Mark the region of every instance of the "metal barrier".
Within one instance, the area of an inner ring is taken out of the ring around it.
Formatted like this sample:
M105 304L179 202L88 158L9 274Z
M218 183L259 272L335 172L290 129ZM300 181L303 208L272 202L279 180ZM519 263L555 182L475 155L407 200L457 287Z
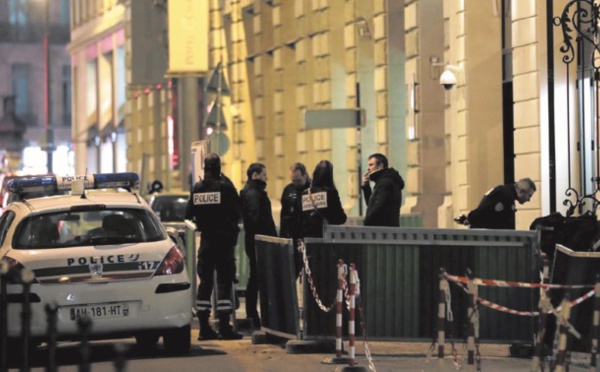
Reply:
M465 273L467 268L471 268L477 276L528 282L539 281L539 231L469 230L335 226L329 225L325 229L323 239L309 239L305 241L314 279L322 298L333 298L336 292L335 267L339 259L357 264L357 270L362 273L362 288L365 319L369 329L369 337L375 339L431 339L436 332L437 302L436 291L440 266L454 273ZM488 342L529 343L533 342L534 324L532 319L519 318L485 309L481 309L480 338ZM308 339L331 338L335 335L335 315L321 313L311 298L311 294L304 290L304 337ZM481 289L480 296L512 308L526 310L536 310L538 294L531 291L514 291L509 293L503 288L486 287ZM467 303L463 296L452 296L456 299L452 304L456 319L453 337L465 338Z
M423 219L421 213L410 213L406 214L400 214L400 225L402 228L423 227ZM364 226L364 217L348 217L347 222L346 220L345 226Z
M245 242L244 238L245 234L243 227L243 225L240 225L240 231L238 235L237 243L235 249L236 273L236 291L241 295L245 296L246 287L248 282L250 269L247 255L245 251Z
M596 281L596 276L600 271L600 252L577 252L558 244L557 243L552 267L551 280L551 284L582 285L593 285ZM571 351L590 351L591 347L592 332L593 328L589 326L592 324L593 305L593 301L586 301L571 309L571 321L576 330L582 334L581 339L576 339L572 340ZM583 294L589 290L589 288L573 288L571 289L554 289L549 291L549 295L554 306L558 305L565 295L568 295L570 299L578 298ZM548 326L552 332L555 327L555 322L550 317Z
M299 317L298 301L296 289L296 280L294 266L294 258L293 245L291 239L287 239L255 235L257 260L258 282L260 297L260 307L262 328L265 332L285 338L300 338Z

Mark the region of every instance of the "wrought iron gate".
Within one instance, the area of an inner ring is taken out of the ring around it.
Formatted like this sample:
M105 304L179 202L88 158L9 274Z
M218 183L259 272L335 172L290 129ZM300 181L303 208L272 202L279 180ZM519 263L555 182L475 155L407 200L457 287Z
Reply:
M565 189L562 204L567 207L566 216L588 213L595 214L600 203L598 196L600 192L600 163L598 147L600 140L599 136L600 98L599 91L600 85L600 4L593 0L573 0L560 3L565 4L560 13L555 13L554 0L547 0L548 82L549 109L548 118L550 162L550 182L551 212L556 211L556 200L562 197L555 195ZM555 51L554 36L561 45Z

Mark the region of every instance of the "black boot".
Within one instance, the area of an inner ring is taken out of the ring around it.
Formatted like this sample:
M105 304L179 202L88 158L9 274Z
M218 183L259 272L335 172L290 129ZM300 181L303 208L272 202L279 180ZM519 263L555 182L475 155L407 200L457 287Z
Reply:
M197 312L197 316L199 320L200 328L199 337L198 335L198 340L211 340L218 339L219 335L213 329L210 325L209 320L210 313L207 311L203 311L201 312Z
M229 322L229 314L219 314L219 334L222 340L238 340L243 338L243 335L235 332L231 326Z

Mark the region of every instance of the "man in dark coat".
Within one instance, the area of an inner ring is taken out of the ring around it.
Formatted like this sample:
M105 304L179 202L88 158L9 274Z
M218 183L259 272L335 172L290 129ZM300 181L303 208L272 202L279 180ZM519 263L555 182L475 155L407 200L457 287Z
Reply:
M311 182L304 164L297 162L290 167L290 177L291 183L284 188L281 198L280 231L279 237L292 239L294 250L294 265L296 276L301 272L302 264L302 257L299 251L297 250L298 240L302 238L302 227L301 223L302 211L298 204L298 202L301 197L302 193L310 187Z
M255 235L259 235L278 236L272 214L271 204L265 189L266 187L267 175L266 167L260 163L254 163L249 166L247 173L248 179L241 193L243 222L244 222L245 238L245 248L250 264L250 273L247 285L246 294L246 314L255 328L260 328L260 318L258 314L257 307L258 286L256 253L255 248Z
M366 214L364 222L365 226L392 226L396 227L400 226L400 208L402 201L402 191L404 187L404 181L398 172L392 168L388 168L388 159L382 154L376 153L369 156L368 163L368 170L364 175L362 189L367 206ZM372 191L369 181L373 181L375 185Z
M477 208L470 212L464 224L469 224L471 228L502 229L515 229L515 200L522 204L528 202L536 191L536 187L533 181L529 178L524 178L512 184L497 186L486 193L480 202Z
M219 337L223 339L241 339L242 335L234 332L229 322L233 309L231 297L233 281L235 277L235 264L234 251L239 230L238 225L241 214L241 205L239 196L236 189L228 178L221 174L221 160L217 154L211 153L204 158L205 178L194 185L186 211L186 218L194 221L201 236L201 241L198 253L198 262L197 269L200 280L197 294L196 309L200 325L200 332L199 339L204 340L215 339ZM219 335L212 329L209 323L209 317L212 306L211 299L215 269L217 273L217 285L218 289L217 312L219 320Z
M294 163L290 168L290 177L291 183L284 188L281 198L280 231L279 236L283 238L290 238L295 240L301 237L299 225L300 218L302 211L297 207L297 200L304 191L310 187L310 180L304 164L300 163Z

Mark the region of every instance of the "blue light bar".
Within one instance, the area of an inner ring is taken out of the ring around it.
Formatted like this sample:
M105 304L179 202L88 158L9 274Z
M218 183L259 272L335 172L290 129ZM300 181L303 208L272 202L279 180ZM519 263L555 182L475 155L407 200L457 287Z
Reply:
M8 181L6 187L8 191L14 193L18 194L29 193L51 193L56 191L57 187L56 178L53 176L42 176L36 177L28 177L18 178L12 179Z
M8 181L6 188L9 192L22 195L29 194L37 194L50 195L58 193L60 191L70 191L74 181L83 181L85 189L127 188L128 189L137 187L139 183L139 176L133 172L124 172L122 173L109 173L79 176L45 176L16 178Z
M94 188L98 189L105 188L133 188L138 186L139 182L139 177L136 173L132 172L125 172L121 173L116 173L94 174Z

